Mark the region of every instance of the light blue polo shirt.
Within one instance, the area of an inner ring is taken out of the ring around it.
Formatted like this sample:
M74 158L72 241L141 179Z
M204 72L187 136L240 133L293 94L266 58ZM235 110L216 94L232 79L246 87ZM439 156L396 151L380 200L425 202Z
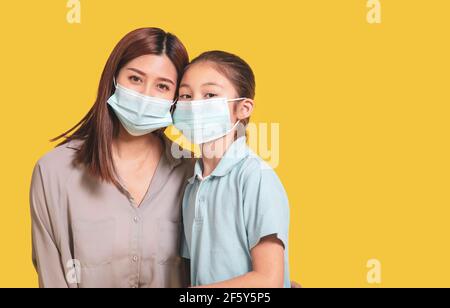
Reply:
M285 249L284 287L290 287L288 255L289 206L286 193L279 179L273 170L260 158L247 147L245 137L241 137L232 144L211 175L203 179L202 165L201 160L197 161L195 168L195 175L189 181L183 200L183 213L184 231L182 243L182 256L191 261L191 286L197 286L215 283L238 277L252 271L251 249L258 244L261 238L274 234L283 242Z

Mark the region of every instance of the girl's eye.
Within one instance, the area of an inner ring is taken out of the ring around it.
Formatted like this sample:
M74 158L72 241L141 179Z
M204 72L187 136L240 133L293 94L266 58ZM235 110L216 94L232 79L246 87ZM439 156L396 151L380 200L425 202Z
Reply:
M188 94L183 94L179 96L179 99L183 100L187 100L191 98L192 97Z
M165 91L169 91L170 90L169 86L168 86L165 84L159 84L157 85L158 89Z
M208 99L218 96L217 95L212 93L208 93L204 96Z
M140 77L136 76L130 76L129 79L131 82L136 83L142 83L143 81Z

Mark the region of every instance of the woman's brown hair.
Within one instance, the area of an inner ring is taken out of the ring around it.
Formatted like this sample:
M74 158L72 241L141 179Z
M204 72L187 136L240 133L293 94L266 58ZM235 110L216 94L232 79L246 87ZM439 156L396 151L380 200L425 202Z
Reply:
M58 146L73 140L83 140L81 146L75 157L75 163L83 164L90 174L104 181L113 183L118 186L112 154L112 141L119 133L120 123L114 112L107 106L107 101L114 92L113 80L121 69L132 60L141 56L150 54L155 55L165 55L173 62L178 74L178 85L189 61L188 54L185 47L177 37L158 28L143 28L132 31L128 34L117 44L106 63L99 84L97 97L93 106L80 122L66 132L51 140L53 142L65 138Z

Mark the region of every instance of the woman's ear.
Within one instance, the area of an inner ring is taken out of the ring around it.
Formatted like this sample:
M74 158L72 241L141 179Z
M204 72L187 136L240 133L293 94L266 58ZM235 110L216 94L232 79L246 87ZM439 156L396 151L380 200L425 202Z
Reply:
M254 107L254 101L251 99L245 99L239 103L237 107L237 119L240 120L246 119L250 117L253 111Z

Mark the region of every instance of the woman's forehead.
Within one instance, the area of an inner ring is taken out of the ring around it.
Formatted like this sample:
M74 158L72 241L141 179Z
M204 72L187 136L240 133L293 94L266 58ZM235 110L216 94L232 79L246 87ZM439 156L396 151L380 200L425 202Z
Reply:
M156 75L160 76L160 77L173 78L176 80L177 72L175 67L171 60L165 55L143 55L132 60L128 62L125 66L127 68L133 68L137 70L145 75L154 77Z

